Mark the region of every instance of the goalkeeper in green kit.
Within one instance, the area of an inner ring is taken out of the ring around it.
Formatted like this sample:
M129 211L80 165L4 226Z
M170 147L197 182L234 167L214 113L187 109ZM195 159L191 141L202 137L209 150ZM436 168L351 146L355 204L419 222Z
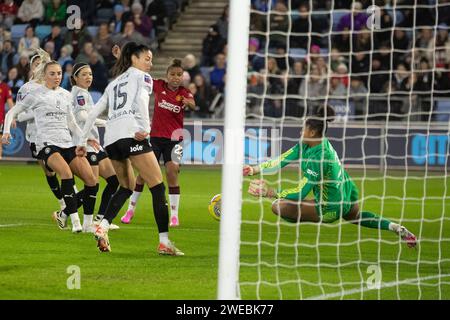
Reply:
M334 119L334 110L328 106L319 108L316 116L307 118L300 142L280 156L256 166L245 165L243 169L244 176L249 176L261 173L271 173L276 172L288 164L295 161L300 160L301 180L297 187L279 191L269 188L265 180L252 180L248 191L251 195L277 199L272 203L272 211L285 220L291 222L304 222L331 223L341 218L356 224L366 227L392 231L399 235L406 243L411 248L416 246L417 241L415 236L403 226L392 222L374 213L366 211L360 211L358 204L358 189L341 164L336 152L331 144L325 136L328 122ZM304 200L312 189L314 196L314 200Z

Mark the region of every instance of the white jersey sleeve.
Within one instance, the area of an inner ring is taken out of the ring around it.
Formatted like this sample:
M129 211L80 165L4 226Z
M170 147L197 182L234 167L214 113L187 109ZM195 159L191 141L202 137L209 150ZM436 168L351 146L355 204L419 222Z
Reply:
M35 122L33 110L31 108L27 108L27 110L18 115L18 120L22 122L23 121L27 121L26 128L26 140L33 144L36 141L37 129ZM21 87L18 92L16 98L16 103L21 101L31 92L42 85L33 80L30 80Z
M21 101L17 102L15 106L8 111L5 117L4 126L4 130L2 131L6 134L10 134L10 128L13 121L13 120L17 118L17 115L24 111L28 109L29 106L33 104L34 100L33 95L29 94L23 98Z

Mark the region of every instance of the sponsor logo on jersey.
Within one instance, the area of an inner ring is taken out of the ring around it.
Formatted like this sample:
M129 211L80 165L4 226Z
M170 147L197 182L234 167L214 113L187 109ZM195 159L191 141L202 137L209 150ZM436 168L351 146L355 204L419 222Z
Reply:
M315 177L319 176L317 175L319 174L315 172L310 169L307 169L306 173L307 171L307 174L314 176Z
M161 100L163 101L159 103L158 104L159 107L170 111L176 113L180 113L181 109L180 106L175 105L170 103L165 100Z
M143 146L141 145L137 145L133 147L132 145L130 148L130 152L134 152L141 151L143 150Z
M77 96L77 101L78 105L83 106L84 106L86 102L84 96Z

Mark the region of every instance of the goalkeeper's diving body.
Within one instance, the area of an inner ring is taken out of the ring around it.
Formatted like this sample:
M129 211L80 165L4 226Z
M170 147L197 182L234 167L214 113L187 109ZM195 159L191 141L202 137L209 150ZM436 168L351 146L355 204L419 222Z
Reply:
M298 186L292 189L276 190L270 188L265 180L252 180L249 187L249 194L260 197L276 198L272 205L272 211L285 220L291 222L304 222L331 223L342 217L346 220L365 227L392 231L399 235L406 243L411 248L416 246L417 241L415 236L403 226L392 222L374 213L366 211L360 211L358 203L358 189L341 164L338 155L329 141L325 136L327 129L327 123L334 119L334 110L328 106L319 108L317 115L306 119L300 142L280 156L255 166L245 165L243 169L244 176L249 176L261 173L271 173L276 172L290 163L300 160L301 180ZM304 200L312 189L314 196L314 200Z

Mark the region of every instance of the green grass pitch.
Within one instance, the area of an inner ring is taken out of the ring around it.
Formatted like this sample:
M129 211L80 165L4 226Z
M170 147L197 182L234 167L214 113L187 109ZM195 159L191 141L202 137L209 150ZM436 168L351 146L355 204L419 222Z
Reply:
M118 217L115 222L121 226L120 230L110 232L112 253L100 253L91 234L73 234L68 231L60 231L51 219L51 212L58 208L57 203L47 186L44 177L38 165L2 164L0 170L0 299L216 299L218 261L219 223L210 217L207 208L209 200L221 189L220 169L203 167L183 167L180 178L182 194L180 209L181 227L170 230L170 237L187 256L181 257L163 257L156 253L158 237L151 207L151 195L147 189L142 195L135 218L130 225L121 225ZM355 227L347 223L335 223L331 225L293 224L278 221L276 216L271 213L269 200L260 201L244 193L240 278L242 299L299 299L323 296L332 299L450 299L450 203L449 199L450 181L442 174L429 173L426 179L421 172L410 172L407 181L403 172L388 172L393 177L382 179L379 171L350 171L365 198L363 205L365 209L382 214L396 222L403 217L405 225L420 237L421 242L417 250L408 249L393 233ZM79 266L81 289L69 290L67 285L69 266ZM369 290L367 284L373 284L371 268L378 270L381 277L381 288ZM283 187L296 179L296 171L286 169L283 173ZM246 177L243 189L247 189L249 181ZM274 181L278 176L271 176L269 180ZM369 178L361 182L364 175Z

